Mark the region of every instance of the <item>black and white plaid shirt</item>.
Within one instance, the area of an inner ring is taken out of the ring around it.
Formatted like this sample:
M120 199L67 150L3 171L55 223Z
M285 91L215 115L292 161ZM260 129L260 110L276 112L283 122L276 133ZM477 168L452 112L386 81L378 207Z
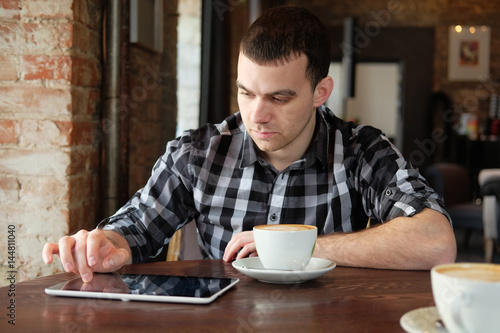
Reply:
M316 225L320 234L355 231L365 228L369 217L372 224L385 222L400 216L412 216L427 207L447 214L441 199L427 184L418 171L411 166L380 131L369 126L358 126L341 120L325 107L319 107L317 114L316 135L306 155L281 172L260 157L252 140L246 131L238 112L217 125L208 125L197 130L186 131L178 138L168 143L165 154L158 160L145 187L137 192L108 222L104 229L115 230L125 237L130 244L134 263L141 262L158 254L177 229L194 219L197 225L200 244L206 257L220 259L233 234L253 229L253 225L287 223Z

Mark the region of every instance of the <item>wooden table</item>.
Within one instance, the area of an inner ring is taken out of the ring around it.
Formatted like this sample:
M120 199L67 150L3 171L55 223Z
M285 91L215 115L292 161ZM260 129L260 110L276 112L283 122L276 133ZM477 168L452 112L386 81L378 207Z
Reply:
M421 307L433 306L429 271L397 271L338 267L319 278L304 283L292 285L267 284L242 275L228 263L217 260L161 262L127 266L120 272L226 277L238 277L241 281L227 293L208 305L197 305L137 302L129 302L48 296L43 292L46 287L74 278L73 274L65 273L36 279L16 284L15 297L8 297L9 287L0 288L0 306L2 313L0 325L0 332L226 332L404 332L398 321L405 312ZM15 326L8 324L9 301L15 299Z

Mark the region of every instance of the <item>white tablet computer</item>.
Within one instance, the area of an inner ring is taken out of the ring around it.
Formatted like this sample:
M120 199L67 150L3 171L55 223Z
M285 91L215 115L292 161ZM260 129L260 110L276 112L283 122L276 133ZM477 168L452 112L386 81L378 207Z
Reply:
M138 301L169 302L199 304L206 304L211 302L235 285L240 279L234 278L199 277L161 275L135 274L118 274L112 273L104 274L95 272L93 280L89 283L85 283L79 278L58 284L44 290L48 295L105 299L115 299L125 301Z

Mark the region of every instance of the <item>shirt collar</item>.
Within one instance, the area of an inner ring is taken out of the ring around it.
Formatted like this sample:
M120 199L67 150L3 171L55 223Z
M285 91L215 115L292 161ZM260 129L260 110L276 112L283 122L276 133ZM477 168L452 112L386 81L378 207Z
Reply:
M258 160L258 156L256 151L254 143L245 128L244 133L244 138L242 144L242 157L240 167L243 168L247 167L257 162Z
M330 145L334 143L329 140L334 137L330 134L332 130L331 125L325 118L326 114L332 111L323 106L318 107L316 117L317 131L313 142L310 148L306 154L306 158L309 162L307 166L314 164L315 158L321 163L323 167L328 167L328 158L330 149Z

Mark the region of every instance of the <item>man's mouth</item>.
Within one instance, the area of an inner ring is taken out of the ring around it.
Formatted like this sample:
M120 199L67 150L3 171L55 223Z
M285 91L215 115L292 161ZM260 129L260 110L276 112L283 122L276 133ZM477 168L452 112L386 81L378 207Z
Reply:
M259 139L265 140L271 138L276 132L269 131L263 130L253 130L254 136Z

